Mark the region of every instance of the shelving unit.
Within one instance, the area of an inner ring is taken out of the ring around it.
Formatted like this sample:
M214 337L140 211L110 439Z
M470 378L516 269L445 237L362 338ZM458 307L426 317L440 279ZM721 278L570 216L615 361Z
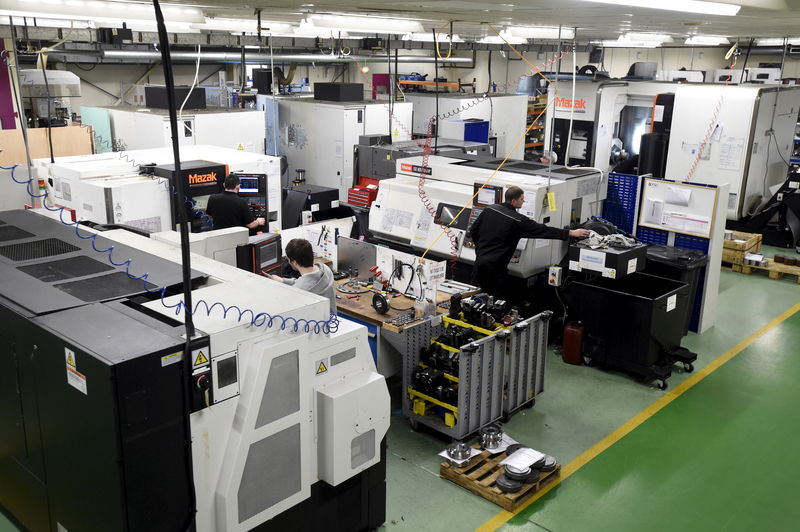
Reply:
M473 94L475 91L475 79L471 82L467 83L463 83L459 77L458 82L441 82L431 81L409 80L399 80L397 84L408 86L442 88L453 88L460 92L466 92L464 88L471 88Z
M536 120L536 122L527 134L525 144L525 159L535 159L541 156L543 152L545 128L545 121L546 115L542 112L546 109L547 99L547 95L541 95L537 96L530 96L528 106L526 127L530 127L533 121ZM541 114L539 119L535 118Z

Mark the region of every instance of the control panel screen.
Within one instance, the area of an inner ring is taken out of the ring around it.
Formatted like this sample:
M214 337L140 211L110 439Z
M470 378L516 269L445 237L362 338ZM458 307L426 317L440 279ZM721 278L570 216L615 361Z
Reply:
M273 241L258 247L260 269L262 270L276 263L278 259L278 252L280 248L280 245L278 241Z
M475 205L486 206L497 204L502 202L502 196L503 190L501 186L486 185L482 189L479 183L474 184L474 189L477 195L473 202Z
M465 209L461 213L462 207L455 205L440 203L438 206L436 213L435 221L438 225L449 226L454 229L466 230L470 221L471 209Z
M259 194L259 182L258 177L248 177L240 176L240 194Z

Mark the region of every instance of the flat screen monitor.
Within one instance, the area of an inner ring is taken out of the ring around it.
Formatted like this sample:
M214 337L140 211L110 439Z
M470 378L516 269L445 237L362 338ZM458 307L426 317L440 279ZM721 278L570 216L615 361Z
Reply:
M277 264L281 258L281 240L278 234L276 237L254 244L254 264L257 272L265 270Z
M240 185L239 194L243 196L253 196L264 195L265 190L266 188L264 184L266 180L266 174L237 174L240 180Z
M435 220L436 223L443 226L449 226L454 229L466 230L468 226L471 213L471 209L464 209L462 212L462 207L460 206L450 204L440 203L437 208ZM454 223L455 217L458 216Z
M481 184L475 183L474 186L474 192L478 193L473 202L475 205L484 206L484 207L500 203L502 202L502 198L503 190L502 186L491 185L487 185L481 188Z

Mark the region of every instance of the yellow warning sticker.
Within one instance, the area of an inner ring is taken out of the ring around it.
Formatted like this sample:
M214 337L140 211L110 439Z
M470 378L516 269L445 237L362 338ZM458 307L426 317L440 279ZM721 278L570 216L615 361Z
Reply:
M325 363L325 359L318 361L317 365L316 374L317 375L319 375L327 372L329 370L328 369Z
M552 192L548 192L546 196L548 207L551 212L555 212L557 209L555 194Z
M197 355L194 361L194 366L198 366L209 363L208 359L202 350L200 350Z
M66 359L66 364L74 368L76 367L76 362L75 364L74 356L72 353L68 353Z
M176 363L180 362L183 358L183 350L175 353L169 354L161 357L161 366L164 367Z

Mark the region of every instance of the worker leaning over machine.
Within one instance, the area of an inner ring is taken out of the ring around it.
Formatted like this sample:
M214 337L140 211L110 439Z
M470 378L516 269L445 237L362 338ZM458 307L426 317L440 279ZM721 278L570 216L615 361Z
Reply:
M333 283L333 273L327 265L320 263L314 264L313 249L309 241L302 239L293 239L286 246L285 253L291 267L302 275L297 279L284 278L276 275L268 275L271 279L326 297L330 300L330 307L331 313L336 313L336 307Z
M471 281L487 293L506 298L504 292L504 281L509 263L521 238L533 238L567 240L571 237L576 238L585 238L590 232L585 229L568 230L556 228L541 224L517 212L524 202L524 191L516 186L511 186L505 192L505 202L486 207L473 224L470 231L476 249L476 258Z
M261 217L255 218L246 200L238 196L240 185L240 178L234 174L229 174L224 181L224 192L212 195L209 199L205 213L212 218L214 229L223 229L231 227L246 227L251 230L266 224L265 219Z

